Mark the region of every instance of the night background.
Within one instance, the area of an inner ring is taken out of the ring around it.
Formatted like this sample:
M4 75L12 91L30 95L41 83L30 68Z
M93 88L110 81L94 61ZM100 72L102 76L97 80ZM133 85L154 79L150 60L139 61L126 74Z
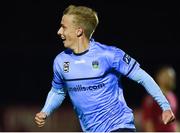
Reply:
M0 68L0 80L1 84L0 101L0 131L81 131L71 105L69 98L67 97L61 107L57 110L44 128L39 129L35 127L33 119L34 119L35 113L39 112L45 102L46 96L50 89L53 71L52 70L53 60L57 54L64 50L64 48L60 38L56 35L59 28L63 10L70 4L81 5L87 6L96 10L98 14L100 22L93 36L96 41L109 45L113 45L118 47L123 50L138 61L143 69L147 71L152 77L158 66L166 64L174 66L177 76L177 85L174 91L178 98L180 96L179 89L179 80L180 68L179 55L180 31L179 26L180 8L178 4L171 2L151 3L145 2L141 3L135 2L127 2L115 0L108 1L102 0L86 0L82 1L78 0L74 1L66 0L54 0L49 1L45 0L20 0L14 1L12 0L0 1L1 22L0 27L1 31L0 48L0 57L1 63ZM128 105L133 109L139 108L146 93L145 89L132 81L123 78L124 93ZM51 121L58 121L57 126L54 128ZM23 125L27 119L28 116L29 123ZM71 122L77 123L72 125ZM25 111L29 111L27 115ZM59 118L55 120L57 115ZM66 119L65 116L70 117Z

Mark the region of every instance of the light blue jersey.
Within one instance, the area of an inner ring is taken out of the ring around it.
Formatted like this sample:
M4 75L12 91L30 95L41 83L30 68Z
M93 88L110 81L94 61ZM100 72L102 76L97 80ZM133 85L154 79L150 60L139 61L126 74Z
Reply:
M75 54L69 49L61 53L55 58L53 70L54 70L54 77L52 83L52 88L58 92L68 92L73 105L81 124L83 131L104 132L112 131L121 128L135 128L134 123L134 119L132 111L127 105L124 99L123 94L123 90L119 81L120 76L125 76L138 82L143 84L151 95L158 101L162 108L166 109L170 108L169 104L158 87L155 82L152 81L150 84L155 84L155 88L159 89L157 94L157 89L152 90L147 87L152 86L141 81L141 74L137 71L141 71L139 63L128 55L123 51L115 47L107 46L91 40L89 45L89 49L83 53L79 54ZM44 107L43 111L48 112ZM46 106L48 109L48 105L46 101Z
M79 55L75 55L71 50L67 50L58 55L55 60L54 65L54 69L55 75L52 84L54 88L59 89L66 88L72 101L75 110L80 120L82 128L86 131L108 131L113 129L122 128L134 128L134 120L132 110L127 106L123 96L123 92L121 86L119 82L119 76L121 75L130 76L139 68L139 64L135 60L131 58L121 50L113 47L106 46L94 41L90 41L89 50Z

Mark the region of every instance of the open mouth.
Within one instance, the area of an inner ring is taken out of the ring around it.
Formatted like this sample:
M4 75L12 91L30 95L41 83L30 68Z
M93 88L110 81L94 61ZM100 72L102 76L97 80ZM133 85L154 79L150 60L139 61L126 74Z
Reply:
M64 42L66 40L65 37L61 36L62 41Z
M65 38L61 38L64 43L66 39Z

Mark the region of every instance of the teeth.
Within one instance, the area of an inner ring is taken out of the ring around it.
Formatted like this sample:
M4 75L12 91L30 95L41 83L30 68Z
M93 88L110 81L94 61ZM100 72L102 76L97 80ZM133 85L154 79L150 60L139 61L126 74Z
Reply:
M61 37L61 38L63 41L66 40L65 38Z

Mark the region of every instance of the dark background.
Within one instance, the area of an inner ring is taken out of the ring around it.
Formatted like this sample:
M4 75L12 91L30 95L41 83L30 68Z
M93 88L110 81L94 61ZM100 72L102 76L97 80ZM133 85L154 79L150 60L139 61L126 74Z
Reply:
M127 2L115 0L108 1L98 0L94 1L82 0L71 1L69 0L48 0L20 0L14 1L12 0L0 1L1 22L0 27L1 36L0 43L0 81L1 85L0 102L0 106L3 107L14 104L36 104L42 107L44 103L47 94L51 86L52 74L52 66L55 56L60 52L64 50L63 45L60 39L56 34L58 30L63 10L70 4L89 6L97 11L98 13L100 23L93 37L97 41L104 43L108 45L113 45L118 47L125 51L139 62L143 68L152 76L159 65L168 64L173 66L177 73L177 86L175 92L178 97L180 96L179 89L179 75L180 71L179 52L180 33L179 26L180 8L177 3L169 2L154 3L146 2ZM146 94L144 88L129 80L123 78L125 96L129 106L133 108L139 107L142 101L142 97ZM67 98L64 104L69 104L69 99Z

